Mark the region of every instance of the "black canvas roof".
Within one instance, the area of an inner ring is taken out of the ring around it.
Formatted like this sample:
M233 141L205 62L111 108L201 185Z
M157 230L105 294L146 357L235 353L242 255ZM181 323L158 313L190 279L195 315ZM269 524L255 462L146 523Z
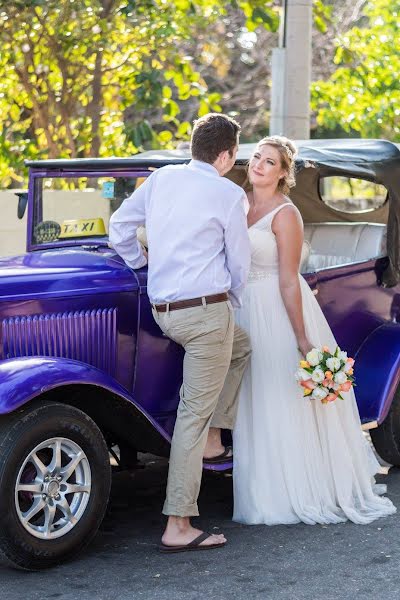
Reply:
M400 158L400 150L393 143L383 140L351 139L322 139L320 140L303 140L296 142L299 149L297 161L298 169L306 161L312 161L322 165L340 168L340 165L372 165L376 162L380 164ZM189 150L178 150L153 150L137 154L131 157L122 157L71 159L49 159L33 161L26 161L27 166L35 168L75 170L101 170L110 168L125 169L123 168L159 167L169 164L181 164L189 161L191 157ZM240 145L237 157L237 164L246 164L256 147L256 143L246 143Z

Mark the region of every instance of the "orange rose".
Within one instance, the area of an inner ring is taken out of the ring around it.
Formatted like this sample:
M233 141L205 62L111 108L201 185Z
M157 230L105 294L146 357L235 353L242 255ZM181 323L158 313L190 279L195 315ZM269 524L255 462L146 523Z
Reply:
M308 379L310 380L302 381L301 380L300 385L309 390L311 390L315 389L316 385L312 380L313 379Z
M350 381L346 381L345 383L341 384L340 388L341 390L342 391L347 392L351 389L352 385L352 382Z
M333 376L332 372L328 370L328 371L325 372L325 378L329 380L332 380L333 378Z
M331 353L330 352L330 351L328 347L327 346L323 346L322 348L323 352Z
M326 398L326 402L332 402L336 400L337 398L337 394L333 393L329 394Z

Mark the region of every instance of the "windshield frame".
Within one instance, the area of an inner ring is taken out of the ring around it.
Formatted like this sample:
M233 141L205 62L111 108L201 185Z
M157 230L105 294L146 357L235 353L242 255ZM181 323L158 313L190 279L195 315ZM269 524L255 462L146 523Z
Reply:
M35 224L41 220L42 208L42 199L37 192L39 180L46 178L115 177L126 177L131 178L144 177L148 177L153 171L143 168L115 169L88 170L42 169L36 169L32 168L29 175L28 200L27 225L27 243L26 248L28 252L48 249L72 247L93 246L108 247L108 235L98 237L70 238L46 243L38 244L33 242L33 232Z

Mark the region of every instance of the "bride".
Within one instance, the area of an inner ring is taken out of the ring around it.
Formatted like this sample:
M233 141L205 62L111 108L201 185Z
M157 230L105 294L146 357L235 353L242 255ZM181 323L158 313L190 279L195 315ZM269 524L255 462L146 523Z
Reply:
M372 475L378 471L379 465L363 437L353 390L344 394L345 400L325 404L305 398L295 377L299 359L314 347L328 346L331 351L336 350L336 342L324 316L306 281L298 274L303 247L303 223L299 211L286 195L294 183L294 160L296 148L288 139L276 136L260 140L249 164L249 178L254 190L249 193L250 207L248 221L252 250L251 270L241 309L237 311L237 323L247 331L251 339L252 357L241 386L237 421L233 434L234 450L234 520L246 524L340 523L349 519L355 523L364 524L395 512L396 508L389 499L377 495Z

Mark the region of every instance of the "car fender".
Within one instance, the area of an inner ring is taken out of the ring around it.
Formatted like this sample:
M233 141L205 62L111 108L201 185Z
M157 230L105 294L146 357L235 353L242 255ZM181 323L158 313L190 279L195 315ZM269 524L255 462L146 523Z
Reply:
M10 413L42 395L61 387L75 385L84 385L94 389L100 388L105 391L109 392L113 399L112 403L108 405L107 410L113 411L118 403L120 418L118 425L129 438L134 439L134 433L139 434L142 440L146 440L143 449L147 447L155 453L166 454L169 448L170 442L169 436L157 423L134 399L125 388L106 373L90 365L74 360L58 357L25 357L4 360L0 362L0 415ZM108 421L106 412L103 420ZM116 416L110 413L110 418Z
M391 406L395 392L400 381L400 325L396 323L385 323L370 334L363 343L355 356L356 361L355 366L356 386L355 391L361 419L363 423L375 421L380 425L385 419Z

